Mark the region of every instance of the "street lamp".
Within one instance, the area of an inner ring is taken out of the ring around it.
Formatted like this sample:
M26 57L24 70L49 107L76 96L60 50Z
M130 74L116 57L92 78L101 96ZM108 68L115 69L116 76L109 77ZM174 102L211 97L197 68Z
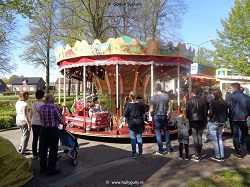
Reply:
M198 64L200 61L200 54L199 50L200 46L206 43L214 40L214 38L210 38L209 40L200 44L199 45L188 42L183 42L186 44L188 44L193 45L198 47Z

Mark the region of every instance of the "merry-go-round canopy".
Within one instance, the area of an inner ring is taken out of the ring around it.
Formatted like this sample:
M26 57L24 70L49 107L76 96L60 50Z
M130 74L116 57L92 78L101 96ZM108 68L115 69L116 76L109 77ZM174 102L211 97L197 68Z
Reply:
M107 42L103 43L96 39L91 46L88 42L84 40L80 42L78 40L73 47L67 44L65 48L59 47L57 54L57 63L59 66L59 71L64 68L68 68L77 67L85 65L87 66L110 65L114 64L137 65L135 64L143 65L147 65L151 62L158 66L174 66L179 65L185 68L189 67L194 57L195 51L190 48L186 50L186 45L179 43L175 47L172 42L168 42L168 43L164 45L160 41L156 40L149 40L146 42L140 41L127 36L123 36L118 38L109 38Z
M116 71L115 65L122 65L119 69L121 87L119 93L125 93L136 88L140 92L146 93L149 88L150 80L149 82L151 64L154 66L154 73L153 77L156 79L170 77L170 78L175 76L177 72L176 67L179 66L183 70L188 70L190 67L194 57L195 51L190 48L186 50L186 45L179 43L175 46L170 42L163 44L157 40L149 40L145 42L126 36L124 36L117 38L109 38L106 43L102 43L98 40L96 40L90 45L84 40L80 42L78 40L73 47L72 47L67 44L65 48L59 47L57 54L57 64L61 73L64 74L64 70L66 69L66 75L79 80L83 80L82 78L84 73L81 67L86 66L86 75L87 79L91 78L95 82L97 87L101 90L102 93L113 93L115 89L115 82L114 78Z

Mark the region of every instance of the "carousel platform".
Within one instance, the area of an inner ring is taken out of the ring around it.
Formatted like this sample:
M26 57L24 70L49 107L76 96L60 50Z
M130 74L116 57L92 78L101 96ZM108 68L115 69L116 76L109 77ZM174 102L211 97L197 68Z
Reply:
M130 139L129 133L128 126L125 126L123 127L117 131L117 130L118 129L109 127L107 128L96 130L91 130L84 132L84 129L82 128L73 128L67 127L66 129L79 138L85 139L89 139L97 141L110 142L128 142ZM156 135L154 131L151 130L151 126L145 126L145 130L142 135L144 140L150 142L155 141L155 139ZM169 130L170 135L174 135L178 133L178 129L172 129L174 130ZM162 135L164 135L163 132Z

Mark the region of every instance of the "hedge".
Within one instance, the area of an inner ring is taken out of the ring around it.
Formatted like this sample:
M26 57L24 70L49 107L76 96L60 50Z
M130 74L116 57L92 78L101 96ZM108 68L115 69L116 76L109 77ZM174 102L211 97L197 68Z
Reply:
M15 121L12 116L0 116L0 129L9 128L13 126L14 126Z
M0 113L0 117L3 116L8 116L12 117L15 122L16 116L16 111L12 109L9 109L5 108L5 110L1 110Z
M15 95L15 92L3 92L3 96L6 96Z

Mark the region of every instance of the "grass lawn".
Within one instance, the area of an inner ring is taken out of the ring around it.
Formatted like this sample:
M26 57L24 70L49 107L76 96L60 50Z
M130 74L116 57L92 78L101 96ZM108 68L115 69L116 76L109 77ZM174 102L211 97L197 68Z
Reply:
M249 187L250 185L250 168L242 168L238 169L228 170L222 171L217 173L193 182L187 183L186 186L189 187L233 187Z

